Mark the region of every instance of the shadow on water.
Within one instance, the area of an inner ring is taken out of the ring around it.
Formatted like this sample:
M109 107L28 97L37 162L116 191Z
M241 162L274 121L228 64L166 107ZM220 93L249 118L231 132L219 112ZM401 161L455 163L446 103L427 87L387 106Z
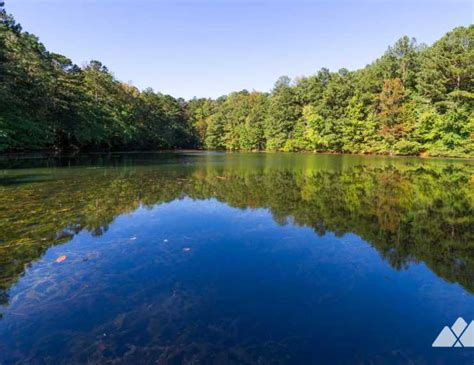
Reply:
M24 184L41 183L48 182L46 181L51 181L51 178L49 174L31 174L29 175L12 176L4 177L0 176L0 186L8 186Z

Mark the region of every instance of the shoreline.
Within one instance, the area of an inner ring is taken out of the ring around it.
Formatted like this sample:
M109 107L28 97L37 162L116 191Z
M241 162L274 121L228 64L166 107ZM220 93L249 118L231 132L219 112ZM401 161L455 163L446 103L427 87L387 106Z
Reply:
M45 150L18 152L8 152L0 153L0 159L29 158L72 158L77 156L96 155L132 154L147 154L182 153L225 153L229 154L240 153L249 153L253 154L260 153L265 154L269 153L282 154L302 154L348 156L371 157L407 158L416 158L429 160L433 159L452 160L459 160L474 161L474 156L463 157L455 156L433 156L421 154L415 155L405 155L369 153L358 153L336 152L322 151L324 152L310 151L278 151L256 150L249 151L241 150L219 150L197 149L165 149L163 150L148 150L112 151L108 150L96 151L85 151L65 152Z

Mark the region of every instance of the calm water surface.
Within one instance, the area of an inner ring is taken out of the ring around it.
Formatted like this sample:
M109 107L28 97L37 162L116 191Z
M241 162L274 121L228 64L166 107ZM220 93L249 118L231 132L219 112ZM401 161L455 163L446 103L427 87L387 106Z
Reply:
M469 323L474 317L474 161L294 154L233 154L191 153L90 155L71 158L23 158L0 160L0 364L463 364L474 364L474 348L431 348L431 344L441 329L461 316Z

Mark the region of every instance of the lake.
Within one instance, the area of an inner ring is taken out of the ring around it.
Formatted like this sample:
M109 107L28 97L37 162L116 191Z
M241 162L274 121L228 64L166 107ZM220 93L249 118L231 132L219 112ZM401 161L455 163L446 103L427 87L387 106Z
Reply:
M0 159L0 364L465 364L474 364L474 347L432 348L432 344L444 326L451 326L459 316L469 324L474 318L474 161L303 154L182 152L170 153L93 154L59 158L35 156Z

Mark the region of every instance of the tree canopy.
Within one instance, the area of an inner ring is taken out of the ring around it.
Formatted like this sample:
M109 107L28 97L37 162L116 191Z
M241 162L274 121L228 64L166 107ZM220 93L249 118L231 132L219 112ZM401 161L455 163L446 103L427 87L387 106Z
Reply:
M280 77L271 93L249 93L245 91L228 95L215 100L204 99L192 100L188 103L194 111L206 106L208 114L190 114L191 123L200 128L202 145L208 149L306 151L410 155L454 156L465 157L474 155L474 26L455 28L430 47L418 43L415 39L404 36L388 49L384 55L363 69L352 71L345 69L333 72L323 68L315 74L292 81L286 76ZM245 127L249 115L260 117L253 123L252 136L258 136L257 143L250 144L244 143L249 133ZM250 104L248 99L256 100L259 94L259 104ZM236 134L220 133L219 130L232 130Z
M36 36L24 31L0 2L0 151L57 150L128 150L190 148L237 150L307 151L468 157L474 154L474 25L455 28L429 47L404 35L378 59L362 69L353 71L342 69L334 73L324 68L313 75L292 80L285 76L279 78L270 93L243 90L215 99L194 99L187 101L147 89L142 91L131 85L118 81L105 65L95 60L80 68L68 58L48 51Z

